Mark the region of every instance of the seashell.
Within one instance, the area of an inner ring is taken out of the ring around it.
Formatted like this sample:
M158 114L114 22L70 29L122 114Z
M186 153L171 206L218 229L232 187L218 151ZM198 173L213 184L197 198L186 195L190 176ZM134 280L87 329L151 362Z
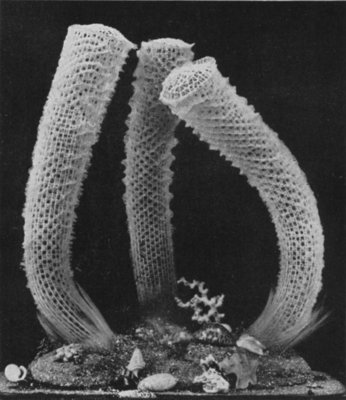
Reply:
M202 366L203 370L206 370L210 368L213 368L217 370L219 369L218 362L217 362L212 354L210 354L205 358L200 360L200 365Z
M160 374L155 374L147 377L141 381L138 385L138 390L145 391L152 391L154 392L167 391L173 388L177 383L178 382L176 378L170 374L166 373L158 373Z
M227 346L234 345L234 340L228 327L224 326L224 324L218 323L211 323L206 325L201 329L194 334L194 338L198 341L203 343L214 344L222 346Z
M127 367L127 370L133 373L134 376L138 377L138 374L140 370L144 368L146 364L144 361L142 353L139 348L135 348L129 363Z
M66 362L73 361L77 361L80 354L82 350L82 348L79 344L71 343L73 344L65 345L55 350L54 361Z
M230 387L229 382L225 379L214 369L210 368L201 375L194 378L194 383L203 383L203 390L207 393L224 393L228 392Z
M237 339L236 345L258 355L262 355L264 354L265 346L260 342L252 336L248 334L242 334L238 340Z
M21 381L25 379L27 375L27 369L23 366L18 367L18 366L14 364L10 364L8 365L7 365L4 371L4 374L7 380L11 382L16 382Z
M226 375L235 374L237 378L236 381L236 389L244 389L248 388L250 384L254 386L257 382L257 376L256 374L259 363L259 358L257 355L253 355L245 350L239 349L231 356L226 356L226 358L219 363L220 368L222 372Z

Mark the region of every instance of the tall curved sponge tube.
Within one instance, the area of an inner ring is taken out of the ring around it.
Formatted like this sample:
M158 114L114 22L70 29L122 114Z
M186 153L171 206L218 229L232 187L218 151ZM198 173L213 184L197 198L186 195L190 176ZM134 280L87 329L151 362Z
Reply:
M180 120L171 113L168 107L163 105L159 100L163 80L167 77L170 71L193 58L192 46L180 40L165 38L142 43L141 47L137 53L139 61L135 71L134 94L130 101L131 111L127 122L128 130L125 139L126 156L124 181L126 188L124 199L125 199L131 245L131 252L138 297L140 304L145 305L153 301L164 300L175 295L176 281L174 266L171 219L172 215L169 205L171 198L169 189L172 179L172 173L170 167L174 158L171 151L175 144L174 129Z
M76 25L69 27L57 68L39 126L37 140L33 154L33 163L26 190L26 202L23 215L25 220L24 231L24 265L30 289L38 309L40 322L48 333L69 343L76 342L83 342L93 347L110 347L112 343L112 332L96 307L74 280L70 264L72 234L76 208L81 191L82 182L86 175L91 156L91 147L97 140L104 115L129 50L134 47L118 30L98 24Z
M221 76L214 59L207 57L175 70L165 80L161 97L162 102L170 106L172 111L193 128L194 132L202 140L208 143L211 149L216 150L242 172L247 176L249 183L256 188L268 208L276 229L280 251L280 270L276 291L270 295L266 306L262 313L249 329L249 333L254 336L268 347L287 347L296 343L309 333L319 322L318 314L313 310L321 285L321 274L323 266L324 240L315 198L296 160L284 144L247 102L244 98L238 96L234 87L230 86L228 79Z

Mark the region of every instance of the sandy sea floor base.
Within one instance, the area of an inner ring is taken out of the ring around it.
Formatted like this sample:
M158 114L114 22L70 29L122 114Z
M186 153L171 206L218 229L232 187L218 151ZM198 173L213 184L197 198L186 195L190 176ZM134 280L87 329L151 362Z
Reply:
M12 384L0 373L0 396L19 398L85 398L160 398L164 399L221 398L248 398L252 396L274 397L281 396L292 398L299 396L310 398L317 396L327 397L340 395L345 392L344 386L324 373L312 371L304 359L292 351L284 353L267 353L261 357L256 373L258 382L247 389L235 389L236 375L227 377L230 387L226 394L205 394L200 384L194 383L194 378L204 372L200 361L211 355L218 364L224 359L225 355L234 353L236 347L231 343L215 344L201 343L192 339L182 342L175 339L181 336L181 327L159 320L147 321L128 334L116 336L115 345L111 352L96 352L80 349L77 358L62 362L56 359L56 349L46 349L40 353L28 367L30 373L25 381ZM160 373L170 373L177 381L174 391L158 392L139 391L136 389L139 381L147 376ZM126 376L126 368L135 348L140 348L145 362L145 368L140 371L138 378Z
M88 389L80 390L75 390L47 388L38 388L22 387L17 384L9 383L5 378L3 374L0 375L0 394L10 398L52 398L71 399L78 398L154 398L171 400L176 399L205 399L249 398L256 396L264 398L282 396L286 398L295 398L299 396L310 398L318 396L320 398L340 397L345 390L341 383L325 375L325 380L313 386L308 384L289 386L291 387L279 387L268 389L235 390L227 394L221 394L213 395L201 393L195 393L187 391L181 392L170 392L154 393L140 392L136 390L132 390L120 391L115 389L101 390L103 389L92 390Z

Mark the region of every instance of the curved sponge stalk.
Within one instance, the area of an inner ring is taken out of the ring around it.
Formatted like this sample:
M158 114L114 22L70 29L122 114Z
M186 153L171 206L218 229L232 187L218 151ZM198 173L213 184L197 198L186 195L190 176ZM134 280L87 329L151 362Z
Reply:
M190 45L180 40L166 38L144 42L137 53L139 60L138 65L135 71L134 94L130 101L131 111L127 122L128 130L125 140L126 153L124 182L126 187L124 199L126 207L131 245L131 252L138 297L141 304L146 304L154 300L171 297L175 294L176 282L174 266L171 218L172 214L169 207L171 197L169 186L172 180L172 172L170 168L173 158L171 151L176 142L174 136L174 130L179 120L158 99L162 88L162 83L172 69L192 60L193 56Z
M110 347L113 334L98 310L81 288L74 282L70 262L70 250L75 211L81 191L81 187L91 156L91 147L96 142L105 111L112 95L121 69L129 50L134 46L116 30L99 24L92 25L76 25L69 27L57 69L38 129L38 136L33 155L33 164L27 186L25 207L23 215L25 220L24 233L24 263L28 284L39 311L39 319L48 334L58 337L67 342L85 342L94 347Z
M207 57L173 71L164 82L160 99L170 107L173 112L186 122L202 140L208 143L211 149L216 150L242 172L247 176L249 183L256 188L269 210L276 229L280 250L280 270L276 292L271 294L263 312L249 329L249 333L254 336L268 347L287 347L299 341L316 326L317 315L313 310L321 285L321 274L323 266L323 235L315 198L296 160L284 144L245 100L237 95L235 90L219 72L214 59Z

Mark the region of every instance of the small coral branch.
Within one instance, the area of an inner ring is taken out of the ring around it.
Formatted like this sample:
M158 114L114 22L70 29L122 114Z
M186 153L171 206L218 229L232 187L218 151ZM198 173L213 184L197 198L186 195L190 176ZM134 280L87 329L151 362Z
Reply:
M200 324L205 323L216 322L220 322L222 318L226 315L221 313L217 310L223 305L224 298L223 294L208 298L209 289L205 287L205 282L194 280L191 282L189 282L183 277L178 280L178 284L182 284L187 287L191 289L197 288L199 293L194 295L188 302L184 302L177 297L175 298L178 306L185 309L190 308L194 311L192 318L192 320L196 321ZM209 309L205 312L205 308Z

